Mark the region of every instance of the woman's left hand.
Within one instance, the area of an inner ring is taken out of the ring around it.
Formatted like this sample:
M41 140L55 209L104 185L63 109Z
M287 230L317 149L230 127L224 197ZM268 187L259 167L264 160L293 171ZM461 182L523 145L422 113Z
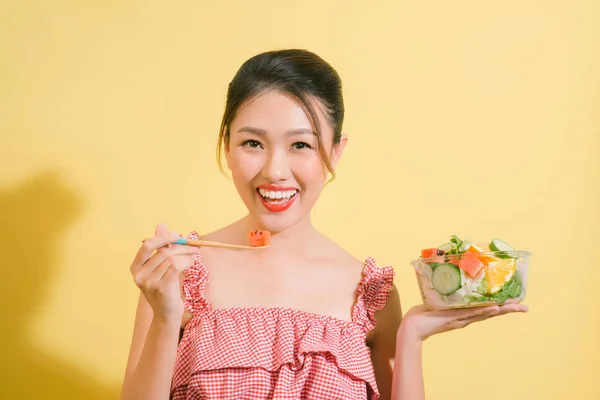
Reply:
M528 308L524 305L520 304L505 304L500 306L491 306L461 309L447 310L431 310L423 305L412 307L404 316L400 327L399 334L405 334L419 341L423 341L432 336L441 333L463 328L475 322L486 320L490 318L511 313L520 312L527 312Z

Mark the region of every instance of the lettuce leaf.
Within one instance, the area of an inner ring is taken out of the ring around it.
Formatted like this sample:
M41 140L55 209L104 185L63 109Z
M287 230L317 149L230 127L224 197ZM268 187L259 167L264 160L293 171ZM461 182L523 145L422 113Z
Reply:
M499 291L491 295L490 298L493 301L497 302L502 303L506 301L510 298L515 298L520 296L522 291L522 285L521 281L514 277L509 281Z
M487 278L488 277L484 277L479 285L475 291L477 291L475 292L482 295L486 295L488 293L489 289L489 282Z

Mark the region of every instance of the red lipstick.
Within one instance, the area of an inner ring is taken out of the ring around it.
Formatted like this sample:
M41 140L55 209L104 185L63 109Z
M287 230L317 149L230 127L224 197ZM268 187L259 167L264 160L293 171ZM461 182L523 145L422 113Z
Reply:
M281 212L285 211L290 208L298 196L298 191L296 188L288 186L264 185L259 185L256 191L256 193L264 207L271 212ZM267 199L260 194L260 189L264 190L277 192L294 191L295 193L288 199L284 201L281 199Z

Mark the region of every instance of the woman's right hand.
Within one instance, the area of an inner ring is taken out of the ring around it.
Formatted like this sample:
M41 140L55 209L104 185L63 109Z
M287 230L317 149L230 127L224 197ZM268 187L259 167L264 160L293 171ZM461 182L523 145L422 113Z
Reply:
M179 234L170 231L161 223L155 230L155 236L144 241L130 267L134 281L141 291L152 308L155 318L170 322L180 321L183 316L184 308L181 293L179 277L180 273L194 264L194 255L199 252L198 248L183 245L167 246L179 238Z

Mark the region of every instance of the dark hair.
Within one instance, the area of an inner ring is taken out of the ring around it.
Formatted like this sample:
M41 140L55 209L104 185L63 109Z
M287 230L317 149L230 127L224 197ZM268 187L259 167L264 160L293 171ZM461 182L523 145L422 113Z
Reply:
M340 143L344 111L341 80L337 72L325 61L314 53L305 50L295 49L282 50L265 52L252 57L242 64L228 87L226 105L220 128L217 149L219 164L222 169L220 161L222 146L228 143L230 136L230 126L239 108L244 102L265 91L276 89L291 95L300 101L317 136L317 147L323 161L329 171L333 177L334 172L322 141L322 134L318 119L310 100L311 96L319 100L324 107L324 112L333 131L333 144Z

